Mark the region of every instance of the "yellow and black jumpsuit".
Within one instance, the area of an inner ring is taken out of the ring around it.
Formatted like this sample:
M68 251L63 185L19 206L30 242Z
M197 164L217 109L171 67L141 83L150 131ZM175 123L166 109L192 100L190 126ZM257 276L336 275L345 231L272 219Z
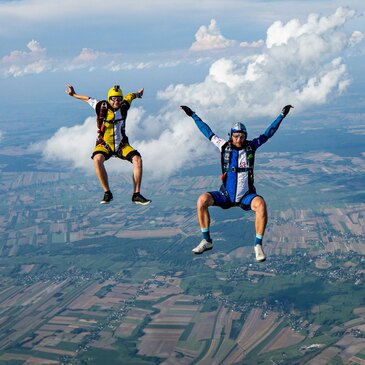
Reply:
M140 156L139 152L129 145L128 138L125 133L126 120L128 111L132 102L136 97L135 93L130 93L124 97L121 107L117 109L108 108L107 116L104 125L103 135L99 135L96 142L96 145L93 151L92 158L97 154L103 154L106 160L113 156L132 162L132 158L136 155ZM98 102L98 100L89 97L88 104L95 109Z

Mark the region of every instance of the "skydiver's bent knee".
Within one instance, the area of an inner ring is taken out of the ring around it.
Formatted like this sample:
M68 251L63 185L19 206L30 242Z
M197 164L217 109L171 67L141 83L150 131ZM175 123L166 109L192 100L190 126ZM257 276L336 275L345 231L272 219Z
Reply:
M134 150L127 154L128 155L124 158L127 160L132 163L133 163L133 159L135 156L139 157L140 161L141 159L141 154L136 150Z
M120 159L126 160L132 163L132 161L133 157L137 156L141 157L140 153L127 143L124 143L120 149L118 150L117 155Z
M99 160L102 155L104 157L104 161L108 160L112 155L108 150L102 147L98 147L96 148L95 148L92 154L91 158L95 161L95 160Z
M254 211L263 215L266 214L266 203L263 197L257 195L251 202L251 209Z
M213 201L213 204L211 205L217 206L223 209L227 209L232 207L235 206L231 201L228 195L224 194L224 192L220 191L211 191L206 194L208 194L212 197Z
M239 204L240 208L247 211L252 210L256 211L255 210L257 209L253 209L256 207L256 201L261 201L264 203L265 203L263 198L255 193L251 193L244 196Z
M208 207L214 204L214 202L213 198L209 192L202 194L198 199L197 204L198 208L201 207Z

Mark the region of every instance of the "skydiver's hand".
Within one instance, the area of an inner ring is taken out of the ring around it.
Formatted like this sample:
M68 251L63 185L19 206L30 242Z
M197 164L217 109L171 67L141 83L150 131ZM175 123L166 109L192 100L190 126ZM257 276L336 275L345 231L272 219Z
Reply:
M186 106L180 106L182 110L183 109L187 115L191 117L194 112L188 107Z
M65 92L69 95L72 96L75 94L75 91L72 85L68 84L66 84L67 88Z
M289 112L291 108L295 108L291 105L287 105L282 109L281 113L282 113L285 118L286 116Z
M137 99L138 98L142 98L144 90L144 88L141 89L140 88L136 94Z

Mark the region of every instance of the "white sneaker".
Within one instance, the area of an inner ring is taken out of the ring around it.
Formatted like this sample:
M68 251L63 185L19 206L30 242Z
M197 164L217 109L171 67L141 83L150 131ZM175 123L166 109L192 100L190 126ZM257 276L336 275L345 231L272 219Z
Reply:
M262 248L262 245L258 244L256 244L254 248L255 250L255 257L257 262L262 262L266 260L266 256Z
M213 247L212 242L210 242L205 239L203 239L199 244L199 245L195 247L192 251L195 254L201 254L206 251L211 250Z

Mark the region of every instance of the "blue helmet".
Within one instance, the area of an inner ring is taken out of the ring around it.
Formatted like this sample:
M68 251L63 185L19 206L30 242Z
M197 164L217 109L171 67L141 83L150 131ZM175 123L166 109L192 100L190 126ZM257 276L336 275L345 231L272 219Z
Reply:
M242 133L246 136L244 137L247 138L247 131L245 125L239 122L236 122L231 128L230 136L232 136L232 133Z

